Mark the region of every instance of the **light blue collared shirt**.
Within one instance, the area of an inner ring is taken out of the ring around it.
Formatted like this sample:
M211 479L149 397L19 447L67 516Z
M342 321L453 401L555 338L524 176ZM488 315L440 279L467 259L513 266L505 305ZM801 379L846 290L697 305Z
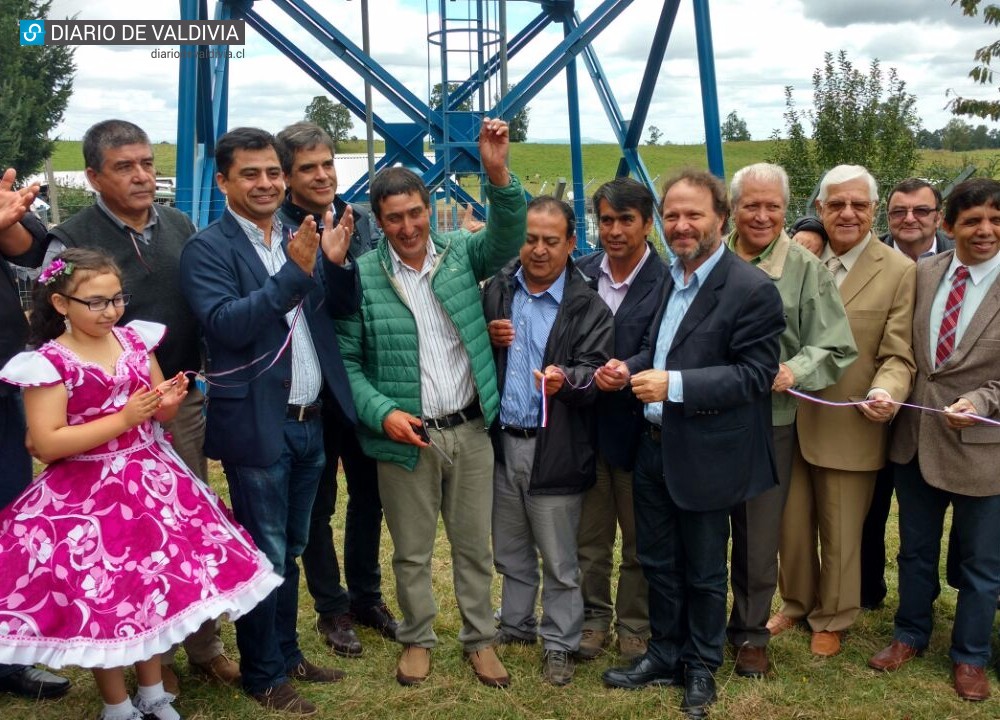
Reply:
M511 320L514 327L514 341L508 350L506 375L500 413L501 424L521 428L536 428L539 424L541 393L536 388L532 369L543 370L544 351L562 299L565 285L565 269L546 290L536 294L529 293L524 281L523 268L519 268L515 275L516 283L511 312Z
M723 253L728 251L723 242L720 245L692 275L686 284L684 280L684 267L680 258L675 258L670 267L670 272L673 282L673 289L669 297L660 325L654 353L653 369L665 370L667 355L680 324L708 276L719 262ZM681 371L670 370L668 374L668 390L667 401L674 403L682 403L684 399L682 375ZM657 426L662 425L663 402L645 404L644 413L647 420Z

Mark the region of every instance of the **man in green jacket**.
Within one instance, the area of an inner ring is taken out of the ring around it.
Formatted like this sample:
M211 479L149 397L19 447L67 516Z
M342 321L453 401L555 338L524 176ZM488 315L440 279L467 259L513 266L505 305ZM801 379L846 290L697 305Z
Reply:
M858 354L834 277L810 251L791 241L783 230L789 194L787 173L778 165L759 163L741 169L733 177L731 189L735 228L727 241L729 249L770 276L781 296L787 327L781 336L780 369L772 387L772 421L779 485L737 507L731 512L732 536L731 579L734 602L726 633L736 655L736 674L758 678L768 671L767 645L770 635L766 626L777 581L777 552L782 515L789 488L794 444L797 399L786 390L817 391L835 383Z
M379 491L394 548L393 565L402 620L396 638L404 647L397 669L397 680L404 685L420 684L430 672L430 649L437 643L432 623L437 612L431 585L431 558L440 513L451 545L455 595L464 622L458 637L481 683L505 687L510 678L491 647L495 632L490 593L493 569L490 541L493 453L486 430L497 415L499 403L495 368L478 286L518 253L526 233L526 204L522 187L505 165L509 142L507 123L486 118L479 137L480 156L489 181L484 188L491 205L486 226L475 233L462 229L440 235L430 230L430 196L420 177L402 167L384 169L371 185L372 210L385 235L376 249L358 260L364 299L358 312L338 322L337 332L361 426L357 430L363 450L378 462Z

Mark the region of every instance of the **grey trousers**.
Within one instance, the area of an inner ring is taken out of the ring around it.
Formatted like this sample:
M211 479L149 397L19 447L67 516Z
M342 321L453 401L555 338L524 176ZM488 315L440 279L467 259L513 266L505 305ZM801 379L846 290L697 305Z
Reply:
M204 396L191 382L188 393L173 420L164 424L164 428L172 435L172 447L199 479L206 483L208 478L207 463L203 450L205 433ZM189 660L195 663L203 664L224 653L224 646L219 636L220 620L207 620L201 627L182 641ZM161 656L161 661L165 664L172 664L176 650L175 646Z
M546 650L576 651L579 647L583 623L583 603L577 554L577 537L583 499L583 493L568 495L532 495L528 494L535 447L535 438L520 438L500 433L505 464L495 466L494 475L493 514L493 539L496 568L503 577L501 611L501 628L518 637L533 638L535 631L535 608L539 587L539 555L542 567L542 619L537 629Z
M431 438L451 460L450 464L432 447L422 448L414 471L393 463L378 461L378 479L385 520L394 545L392 565L396 581L397 599L403 616L396 638L401 644L432 648L438 641L432 626L437 612L432 586L432 558L440 514L450 543L454 591L463 623L458 638L466 652L473 652L490 645L495 634L491 600L492 558L489 538L492 494L493 451L482 419L475 419L445 430L427 429Z
M778 550L782 517L790 485L792 462L796 440L795 424L772 427L779 485L735 507L731 512L732 543L730 568L733 605L727 627L727 635L730 643L737 647L747 644L758 647L766 646L771 636L766 626L778 580Z

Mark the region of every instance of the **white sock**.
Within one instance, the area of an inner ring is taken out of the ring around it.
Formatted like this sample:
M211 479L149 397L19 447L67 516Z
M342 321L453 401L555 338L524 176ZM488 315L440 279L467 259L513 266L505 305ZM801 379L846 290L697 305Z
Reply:
M182 720L180 716L170 703L175 698L164 690L162 682L147 686L139 686L136 698L136 704L142 713L151 715L159 720Z
M111 704L105 703L104 707L99 720L131 720L135 714L136 711L132 703L131 699L127 698L122 702L117 704Z

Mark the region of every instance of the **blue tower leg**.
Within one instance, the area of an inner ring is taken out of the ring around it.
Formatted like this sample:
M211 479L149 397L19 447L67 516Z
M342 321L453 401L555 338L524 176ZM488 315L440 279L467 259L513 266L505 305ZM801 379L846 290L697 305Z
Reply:
M719 111L709 8L709 0L693 0L696 36L702 96L703 112L709 169L714 174L721 178L725 178L724 163L722 148Z

